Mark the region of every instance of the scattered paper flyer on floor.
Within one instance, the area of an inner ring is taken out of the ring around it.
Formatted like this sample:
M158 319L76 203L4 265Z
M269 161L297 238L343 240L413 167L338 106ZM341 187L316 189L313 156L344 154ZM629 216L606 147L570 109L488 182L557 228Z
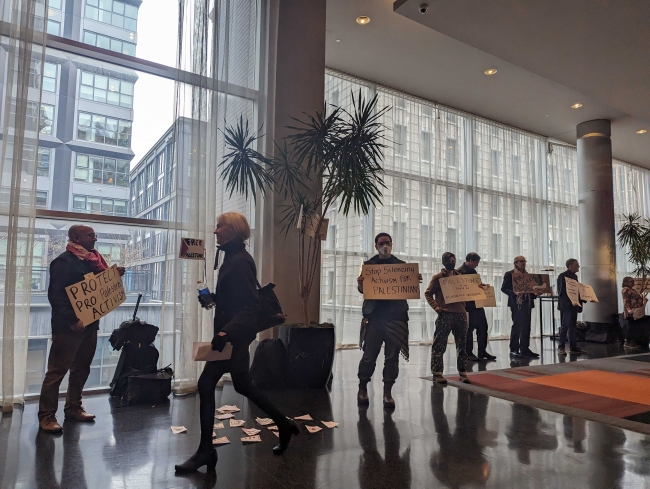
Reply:
M267 429L273 431L278 431L278 429L277 425L272 425L274 426L268 426Z
M253 436L261 432L261 430L253 428L242 428L242 429L247 435L252 436Z
M222 414L233 413L242 411L236 406L234 405L225 405L217 409L217 411Z
M245 425L245 421L243 420L230 419L230 427L241 427Z
M300 416L294 418L294 420L312 421L313 421L313 418L308 414Z
M223 422L218 422L220 423L215 423L213 429L224 429L224 425Z
M256 422L261 425L264 426L270 425L274 423L274 422L272 419L268 418L256 418Z
M306 429L311 433L315 433L321 431L322 429L321 427L317 426L315 426L305 425Z
M215 415L215 418L220 420L224 420L232 418L234 418L234 415L229 413L227 414L221 414Z
M279 437L279 433L276 431L272 431L273 434L277 437Z
M253 436L245 437L241 438L241 441L244 442L261 442L261 438L259 435L255 435Z
M171 426L171 430L173 434L178 434L187 432L187 429L183 426Z
M339 423L331 421L331 422L326 421L322 421L320 422L328 428L332 429L339 426Z
M216 445L229 444L230 442L227 437L223 436L225 437L215 438L212 443L214 445Z

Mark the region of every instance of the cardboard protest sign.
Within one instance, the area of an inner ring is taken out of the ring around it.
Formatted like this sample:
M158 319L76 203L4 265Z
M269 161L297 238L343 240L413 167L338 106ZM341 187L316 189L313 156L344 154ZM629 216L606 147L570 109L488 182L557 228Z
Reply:
M580 285L577 281L567 277L565 277L566 291L568 297L571 301L574 306L580 306L580 302L579 298L580 292Z
M582 301L591 302L599 302L594 290L593 290L592 286L584 284L579 283L579 296Z
M495 291L494 287L488 286L483 289L486 296L486 300L476 300L474 305L478 308L497 307Z
M645 285L644 283L644 279L642 278L634 278L634 289L641 293L646 292L650 292L650 277L649 277L645 279Z
M419 267L418 264L398 264L374 265L363 265L361 275L364 279L363 286L363 299L391 300L402 299L420 299Z
M200 260L205 259L205 251L204 240L200 239L188 238L181 238L179 258L183 259Z
M550 278L548 274L539 274L521 273L516 271L512 274L513 286L513 291L516 293L533 293L537 292L542 293L553 293L550 284Z
M232 353L232 343L227 343L221 352L216 350L213 350L210 342L193 342L193 361L211 361L230 360Z
M97 274L88 273L82 281L65 288L68 297L78 319L86 326L100 319L123 303L126 299L126 295L118 269L117 264Z
M440 285L446 304L469 301L482 300L487 299L485 292L480 286L481 280L479 275L474 274L472 275L456 275L448 277L444 277L440 279Z

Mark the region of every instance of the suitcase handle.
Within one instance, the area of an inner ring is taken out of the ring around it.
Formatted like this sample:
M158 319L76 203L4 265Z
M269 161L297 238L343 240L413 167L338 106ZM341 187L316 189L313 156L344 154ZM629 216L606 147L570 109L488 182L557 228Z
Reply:
M142 298L142 293L139 293L132 320L134 321L136 320L136 316L139 308L140 302Z

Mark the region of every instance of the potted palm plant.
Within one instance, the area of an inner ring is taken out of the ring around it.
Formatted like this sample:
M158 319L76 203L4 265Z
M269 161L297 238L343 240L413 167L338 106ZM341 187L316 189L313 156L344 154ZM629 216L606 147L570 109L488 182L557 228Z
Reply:
M617 239L620 246L625 249L629 260L635 268L632 272L636 277L642 279L642 286L640 292L644 293L649 288L648 279L650 276L650 219L641 217L638 213L634 213L623 216L623 222L620 229L617 234Z
M377 95L365 101L360 93L353 98L352 110L335 107L308 115L303 120L294 118L295 126L288 126L292 134L280 142L275 142L276 156L263 155L254 148L261 135L250 130L249 123L241 118L236 125L224 129L227 151L220 165L222 177L230 194L237 192L254 199L268 191L278 192L288 203L282 210L281 223L285 237L294 232L298 234L298 275L303 320L303 324L283 326L287 338L286 328L329 328L327 333L312 331L314 335L328 334L328 338L306 342L326 353L327 358L317 358L314 363L329 364L329 371L318 380L309 383L309 376L293 383L302 387L323 387L330 375L335 343L333 325L320 325L310 320L308 304L314 281L320 270L321 243L327 224L326 214L335 205L345 217L352 211L360 215L366 215L372 207L380 203L383 189L384 127L380 120L388 108L377 110ZM310 371L303 365L292 369L296 373ZM303 348L289 343L290 357L292 348ZM295 355L306 360L311 355ZM303 332L300 336L311 333Z

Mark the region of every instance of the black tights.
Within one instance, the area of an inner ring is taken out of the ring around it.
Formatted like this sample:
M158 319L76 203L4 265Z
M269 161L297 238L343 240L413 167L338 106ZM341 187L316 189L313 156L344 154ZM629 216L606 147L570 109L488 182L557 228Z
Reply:
M230 371L234 388L237 393L242 394L264 411L276 424L280 430L284 430L288 424L287 418L277 409L260 389L253 386L247 369L236 372L231 372L231 364L233 360L225 361L206 362L204 369L198 381L198 389L200 397L200 407L201 439L198 451L207 451L212 449L212 436L214 428L216 406L215 401L215 390L218 382L224 373Z

